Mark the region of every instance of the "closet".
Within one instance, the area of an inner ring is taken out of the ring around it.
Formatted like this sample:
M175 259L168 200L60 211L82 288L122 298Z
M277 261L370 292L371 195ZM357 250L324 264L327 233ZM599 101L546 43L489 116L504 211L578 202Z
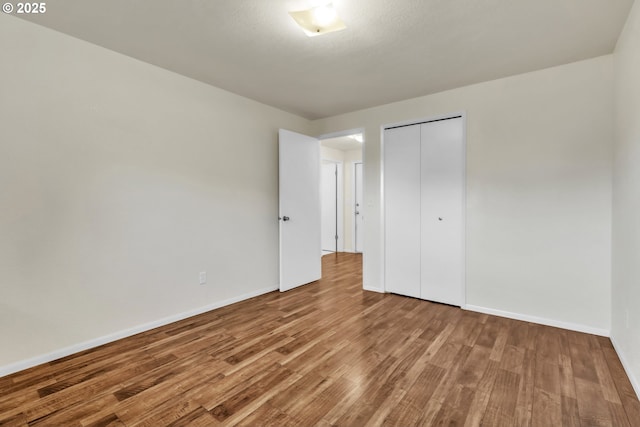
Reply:
M386 291L403 295L459 306L464 305L464 221L465 165L464 122L462 115L449 118L408 125L386 128L384 132L383 165L384 199L384 278Z

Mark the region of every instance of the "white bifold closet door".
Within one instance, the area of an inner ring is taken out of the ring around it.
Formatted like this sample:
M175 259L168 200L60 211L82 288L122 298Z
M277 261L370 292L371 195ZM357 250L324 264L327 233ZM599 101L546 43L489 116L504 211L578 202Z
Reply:
M384 137L384 163L385 237L385 287L387 291L418 298L421 296L420 284L421 270L421 242L420 235L421 211L420 124L385 130Z
M385 130L384 141L385 252L385 286L388 291L400 294L459 306L463 304L464 274L464 246L463 242L464 222L463 208L464 188L464 150L463 121L460 117Z

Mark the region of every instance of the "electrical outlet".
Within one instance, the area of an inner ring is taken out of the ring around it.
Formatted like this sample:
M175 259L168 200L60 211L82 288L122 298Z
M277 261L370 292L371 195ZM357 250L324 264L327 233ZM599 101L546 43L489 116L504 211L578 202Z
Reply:
M204 271L199 273L199 281L200 285L202 285L206 284L207 279L207 275L206 271Z

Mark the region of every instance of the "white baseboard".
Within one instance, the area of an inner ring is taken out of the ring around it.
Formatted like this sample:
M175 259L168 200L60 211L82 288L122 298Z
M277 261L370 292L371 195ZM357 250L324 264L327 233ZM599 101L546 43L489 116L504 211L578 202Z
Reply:
M631 370L631 366L626 359L622 351L615 338L612 333L612 335L610 338L614 348L629 379L635 392L639 400L640 398L640 383L638 379L634 375L633 371Z
M578 324L533 316L505 311L473 305L464 305L463 309L497 316L534 323L580 332L601 336L608 337L611 335L609 330Z
M380 293L385 293L382 289L373 287L368 287L370 286L363 285L363 290Z
M48 353L0 367L0 377L4 376L64 357L124 338L200 314L238 302L280 289L278 286L261 289L235 297L220 301L185 312L170 316L100 337L83 342Z

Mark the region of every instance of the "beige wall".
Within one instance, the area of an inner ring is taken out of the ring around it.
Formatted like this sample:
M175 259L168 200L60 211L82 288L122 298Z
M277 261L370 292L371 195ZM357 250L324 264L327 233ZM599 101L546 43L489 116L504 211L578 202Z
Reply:
M606 334L610 326L610 299L611 167L613 128L613 72L611 55L590 60L484 83L320 120L313 122L316 135L361 127L365 128L365 225L364 288L382 290L381 269L382 264L380 175L381 129L382 125L464 111L467 115L467 201L466 302L474 308L521 315L534 320Z
M616 141L615 145L613 191L613 249L612 338L629 374L638 395L640 396L640 224L640 6L636 1L623 32L620 37L615 51Z
M107 336L112 338L141 325L276 288L278 281L277 129L281 127L309 134L309 121L15 18L0 13L0 133L0 375L38 361L39 356ZM208 271L208 284L198 285L198 272Z

